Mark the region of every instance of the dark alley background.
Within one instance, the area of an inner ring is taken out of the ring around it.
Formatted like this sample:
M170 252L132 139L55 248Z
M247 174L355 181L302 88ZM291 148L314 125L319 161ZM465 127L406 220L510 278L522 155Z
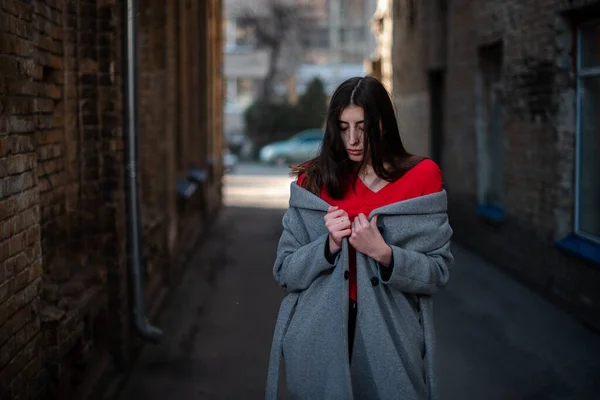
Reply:
M600 49L600 0L0 0L0 400L82 400L262 398L272 331L282 294L270 274L291 183L286 167L313 158L321 148L328 101L336 87L349 77L370 75L379 79L390 93L404 145L412 153L429 157L440 166L447 194L456 263L448 288L436 296L435 317L438 327L442 399L538 399L583 400L600 398Z

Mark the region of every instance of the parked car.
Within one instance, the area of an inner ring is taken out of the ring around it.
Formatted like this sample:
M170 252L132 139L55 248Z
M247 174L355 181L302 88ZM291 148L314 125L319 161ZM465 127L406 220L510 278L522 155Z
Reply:
M265 146L260 150L259 157L260 162L267 164L281 165L289 163L301 163L315 157L318 153L320 149L324 135L323 129L310 129L308 130L303 130L287 140L271 143Z

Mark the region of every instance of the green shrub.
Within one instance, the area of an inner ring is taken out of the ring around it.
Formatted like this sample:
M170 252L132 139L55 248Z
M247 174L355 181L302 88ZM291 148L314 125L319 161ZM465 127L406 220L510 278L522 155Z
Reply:
M315 78L309 84L306 91L299 99L296 105L285 102L270 101L265 99L258 99L246 109L244 116L247 136L259 147L270 142L287 139L296 133L304 129L318 128L323 126L327 108L324 86L321 80Z

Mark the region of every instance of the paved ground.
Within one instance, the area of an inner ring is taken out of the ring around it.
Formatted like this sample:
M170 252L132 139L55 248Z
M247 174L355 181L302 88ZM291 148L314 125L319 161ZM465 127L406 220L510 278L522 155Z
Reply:
M265 377L273 327L282 293L272 280L271 271L283 212L286 205L290 181L283 169L246 166L226 178L225 207L211 237L198 251L181 285L173 295L159 324L165 331L165 340L159 345L147 346L120 399L263 399ZM473 254L455 246L456 264L449 287L437 296L435 316L438 330L441 390L443 400L465 399L506 400L545 400L558 399L583 400L600 398L600 336L591 333L574 320Z

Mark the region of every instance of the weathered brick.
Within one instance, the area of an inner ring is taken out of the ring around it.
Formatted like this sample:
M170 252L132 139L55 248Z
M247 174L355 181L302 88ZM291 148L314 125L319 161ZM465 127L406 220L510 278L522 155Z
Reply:
M3 50L3 54L12 55L25 58L30 58L33 54L33 47L32 43L28 41L13 35L7 34L0 34L0 46Z
M37 335L13 358L9 362L0 373L0 377L9 380L7 381L12 381L18 373L24 369L31 360L35 358L35 353L38 347L39 335Z
M6 240L2 242L0 242L0 261L2 261L6 260L9 256L9 241L11 240Z
M14 279L10 279L2 283L0 286L0 304L6 301L13 293L14 292L13 285Z
M2 10L6 11L10 13L19 19L25 21L31 21L32 17L32 13L33 9L31 4L26 2L14 1L4 1L2 4Z
M13 274L9 272L9 271L6 264L7 263L6 260L0 262L0 282L4 282Z
M5 367L15 354L15 337L10 337L4 344L0 345L0 371Z
M21 70L19 72L37 80L41 80L43 77L43 66L36 64L34 60L30 59L24 61L20 64Z
M17 332L14 336L14 345L17 350L23 348L26 344L30 342L33 337L37 334L39 327L39 323L35 320L31 320Z
M0 305L0 326L10 317L26 305L34 302L38 295L39 295L41 283L40 279L36 278L26 287L20 291L15 292L13 296L9 298L6 302Z
M29 156L22 154L18 154L7 159L7 164L8 166L7 171L9 175L19 174L31 168L29 158Z
M9 116L7 123L7 132L14 133L22 133L31 132L35 129L36 123L35 118L30 116Z
M70 299L95 290L94 285L104 285L114 314L106 328L111 334L111 353L128 357L124 343L129 342L127 331L127 293L122 284L126 261L124 235L125 214L123 137L122 60L122 23L119 3L115 1L73 0L37 0L33 2L0 1L0 159L0 285L9 282L6 301L0 303L0 339L8 338L0 360L0 397L19 398L50 398L56 384L64 389L77 384L76 380L68 380L66 352L80 351L75 346L87 329L86 320L91 304ZM197 51L197 40L206 22L198 21L198 3L192 2L186 25L192 27L185 33L179 30L174 3L155 1L142 5L157 9L139 24L150 41L140 43L139 53L143 79L140 83L140 122L143 126L144 158L140 160L144 206L165 214L162 218L189 218L177 215L172 190L175 176L168 176L164 145L177 129L191 148L199 148L197 136L202 120L215 119L213 132L218 132L218 114L198 113L196 98L205 87L199 84L194 72L207 72L201 56L190 57L185 79L190 84L183 89L174 77L179 76L178 55L168 43L177 43L189 52ZM59 317L40 326L37 318L30 318L21 329L23 310L30 309L31 317L49 305L56 308ZM159 228L149 245L163 250L166 236ZM218 104L221 95L217 85L210 88L212 100ZM173 115L181 115L189 124L179 129ZM182 99L191 105L182 113L175 107ZM89 271L102 276L100 280L79 277ZM48 347L30 346L39 336ZM214 48L214 62L219 64L220 49ZM40 358L53 359L53 364L40 365ZM165 250L156 259L167 260L168 256ZM157 148L161 148L159 157L151 157ZM152 262L160 272L159 262ZM72 353L71 358L85 355ZM168 30L169 40L163 39ZM41 292L43 278L45 291Z
M11 316L9 316L9 320L2 326L0 328L0 343L2 343L15 334L17 330L26 324L31 318L31 305L26 305Z
M25 386L22 378L20 374L17 374L12 380L10 387L11 392L13 398L17 397L18 398L25 398L29 396L29 391L27 387Z
M12 97L6 99L5 107L7 112L13 115L24 115L31 114L34 108L34 101L30 98L16 97Z
M52 100L50 99L36 98L33 102L33 108L34 112L39 113L48 113L53 111L54 109L54 105Z
M32 264L30 269L29 270L29 282L31 282L38 278L42 276L43 269L42 271L42 264L41 260L38 260L38 261Z
M37 95L39 90L39 84L29 79L10 79L7 84L7 93L12 94L26 95L33 96Z
M495 260L499 265L513 271L571 309L593 326L600 328L600 272L583 259L560 252L554 243L574 232L576 145L576 92L576 24L600 17L600 4L596 1L545 1L542 13L536 2L458 0L444 3L449 8L444 12L425 2L415 2L420 22L410 28L402 15L391 15L389 22L393 24L392 64L388 65L403 138L409 150L427 155L433 145L429 107L437 103L443 107L439 116L443 138L440 151L444 180L449 192L449 212L456 240ZM489 50L492 43L502 47L501 78L498 91L501 101L501 145L495 150L502 155L502 208L506 216L505 221L497 226L478 215L480 159L478 136L487 118L477 110L485 101L481 98L483 67L490 62ZM430 90L431 71L442 71L442 99L434 98Z
M13 290L16 292L23 290L30 283L31 279L31 269L25 269L25 270L21 272L16 274L13 279Z

